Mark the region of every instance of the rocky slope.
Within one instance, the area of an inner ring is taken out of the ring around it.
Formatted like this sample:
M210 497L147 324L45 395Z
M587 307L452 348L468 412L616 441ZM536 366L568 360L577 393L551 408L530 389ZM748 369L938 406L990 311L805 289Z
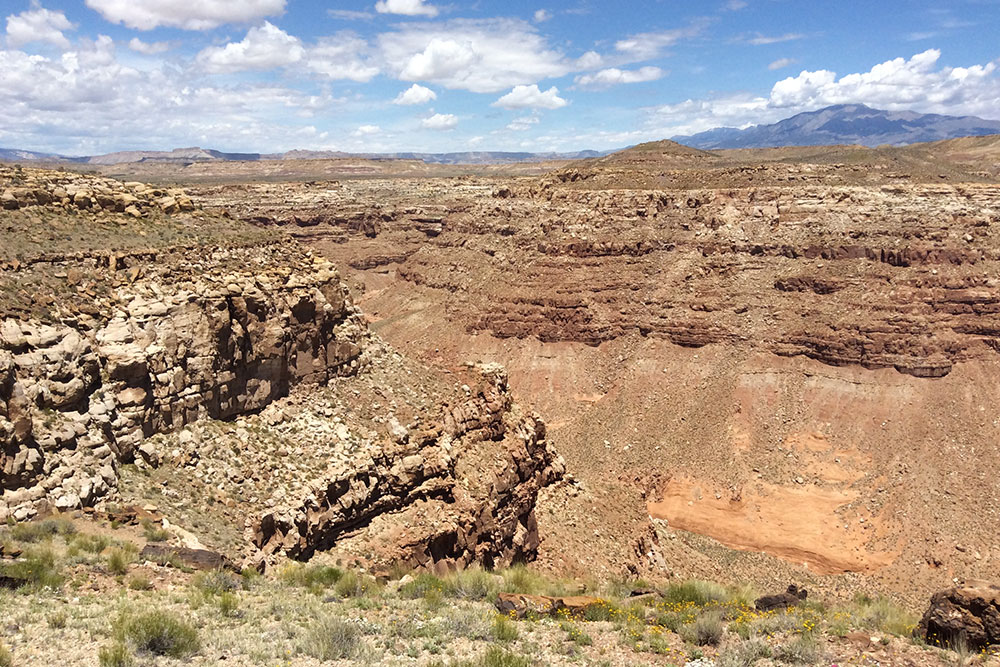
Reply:
M0 285L36 284L39 290L9 289L6 315L0 323L0 520L24 520L53 510L66 511L127 497L140 504L149 501L119 479L133 463L162 470L164 485L177 483L191 459L161 451L152 435L173 433L188 425L244 419L280 403L292 392L318 391L339 377L366 373L392 352L373 339L333 265L280 234L264 233L197 209L183 193L94 178L31 170L5 170L6 222L26 226L30 241L9 244ZM505 563L532 557L539 542L533 507L539 489L560 478L563 466L544 438L544 425L513 407L502 371L494 368L465 400L445 410L440 422L380 435L373 431L356 456L336 458L326 442L301 455L317 462L311 471L300 470L283 485L273 483L282 463L254 448L265 443L218 439L216 454L258 460L271 483L242 498L237 513L222 522L252 523L248 537L263 560L281 554L303 559L334 546L342 535L395 514L425 531L416 542L399 544L389 528L382 542L389 562L462 565L483 561ZM222 483L189 493L186 503L213 502ZM45 231L61 225L71 233L51 245L44 244ZM408 379L382 374L382 390L402 389ZM63 250L75 233L91 245ZM326 416L309 423L314 433L328 428ZM232 553L245 551L237 539L225 544ZM97 248L102 233L108 234L109 247ZM423 399L420 410L443 409ZM150 244L132 248L138 238Z
M195 192L196 199L249 221L292 231L342 266L378 333L409 353L448 368L468 357L505 364L516 399L537 409L549 425L549 436L581 483L568 494L541 494L542 560L555 569L645 571L764 581L796 577L841 593L872 587L918 597L959 577L996 574L996 555L986 536L996 529L995 485L984 472L999 463L991 447L996 428L997 298L999 188L966 164L932 160L929 154L869 151L856 159L838 149L754 161L738 155L711 156L661 143L592 162L582 162L539 179L374 180L210 188Z

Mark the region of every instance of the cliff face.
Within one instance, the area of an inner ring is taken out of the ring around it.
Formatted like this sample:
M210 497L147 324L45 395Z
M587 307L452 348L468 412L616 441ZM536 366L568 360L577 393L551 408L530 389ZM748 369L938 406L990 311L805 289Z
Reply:
M327 263L315 263L288 244L259 249L220 249L200 255L203 273L195 270L189 278L167 283L154 278L116 291L111 307L94 319L74 324L53 324L5 319L0 327L0 395L3 401L2 495L0 518L27 519L47 502L62 510L92 505L115 487L117 464L134 460L144 438L205 418L225 419L261 409L299 383L318 383L356 368L366 330L333 268ZM246 265L244 270L212 270L212 264Z
M540 541L534 509L539 490L561 478L566 467L545 438L545 427L537 417L523 414L512 402L504 370L487 366L465 400L452 407L445 407L438 419L412 431L396 424L393 435L347 463L336 467L314 485L304 499L267 513L248 524L247 539L259 550L255 558L266 561L278 553L304 560L320 549L362 550L375 567L397 564L412 567L464 567L474 562L496 567L535 558ZM392 515L390 522L379 518Z

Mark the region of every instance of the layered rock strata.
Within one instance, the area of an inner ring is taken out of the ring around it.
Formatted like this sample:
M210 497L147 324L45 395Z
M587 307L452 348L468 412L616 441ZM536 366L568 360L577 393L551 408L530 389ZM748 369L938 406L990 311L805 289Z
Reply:
M96 316L54 325L6 318L0 325L0 434L2 438L0 518L27 519L48 503L62 510L92 505L116 487L118 464L134 459L144 438L204 418L226 419L262 408L300 382L317 383L357 367L366 331L335 270L327 262L314 262L292 244L280 244L265 249L206 248L188 257L189 275L167 282L153 278L117 290L106 309Z
M539 490L561 478L566 466L545 439L545 427L537 417L523 414L511 401L506 373L497 366L482 367L480 384L469 390L467 399L452 407L445 406L441 420L415 431L395 425L391 439L382 440L331 471L313 487L299 504L270 511L248 525L247 538L259 551L252 557L259 564L278 554L305 560L317 551L329 549L346 537L362 546L373 566L400 565L414 567L462 568L474 562L496 567L533 559L540 543L534 507Z

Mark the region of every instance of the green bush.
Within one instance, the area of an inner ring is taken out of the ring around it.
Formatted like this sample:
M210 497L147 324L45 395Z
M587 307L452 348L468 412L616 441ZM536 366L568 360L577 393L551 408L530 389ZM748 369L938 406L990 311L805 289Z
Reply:
M721 653L716 661L716 667L751 667L756 664L758 660L771 657L772 653L770 646L765 640L758 638L753 638L728 647Z
M486 652L477 662L477 667L532 667L533 663L532 659L515 654L497 646L492 646Z
M192 655L198 651L200 646L196 629L170 612L161 609L135 614L124 612L115 620L114 631L115 637L129 646L133 647L135 651L176 658L183 658Z
M72 522L66 519L50 519L39 522L30 522L17 524L10 529L10 535L14 540L24 543L35 543L40 541L47 540L56 535L71 535L75 533L76 529Z
M121 548L115 547L109 551L107 558L107 570L110 574L119 575L127 574L128 568L132 561L132 556Z
M289 563L279 571L279 579L286 584L309 589L315 593L319 593L340 580L344 574L342 570L333 567L314 565L304 565L300 563Z
M217 601L220 612L224 617L231 618L238 615L239 597L234 592L225 591L220 594Z
M581 646L588 646L593 644L593 640L591 636L581 630L577 624L566 621L560 622L560 627L567 635L567 639Z
M144 538L149 542L166 542L170 537L170 533L149 519L148 518L141 520L141 525L143 529Z
M362 596L374 586L374 582L370 577L358 573L354 571L348 570L338 579L334 585L334 592L337 596L344 597L358 597Z
M720 614L716 612L711 612L700 615L693 623L684 626L681 630L681 635L686 641L701 646L709 645L714 646L718 645L724 632L724 625Z
M495 616L492 626L492 634L495 639L499 641L507 642L516 640L519 636L519 632L516 624L507 617L499 614Z
M127 587L131 590L142 591L151 590L153 587L151 580L146 576L142 574L133 574L128 577L126 581Z
M493 574L478 568L472 568L451 574L446 578L445 584L448 594L459 599L476 600L486 600L495 597L500 589L499 577Z
M303 647L305 653L322 661L327 661L356 658L360 653L363 647L361 632L357 626L341 619L329 616L316 618L307 630Z
M111 645L100 648L98 654L99 663L100 667L133 667L135 661L132 655L124 644L117 641Z
M774 652L775 659L783 663L809 665L817 664L823 658L823 652L815 638L810 635L802 635L791 641L780 645Z
M68 614L64 611L50 613L46 618L47 622L50 628L57 629L61 629L65 628L68 622Z
M399 591L401 596L411 599L424 598L431 592L442 593L445 589L445 583L438 577L429 573L419 573L409 582L400 587Z
M239 590L243 587L243 583L241 579L231 573L221 570L211 570L213 571L202 572L193 577L191 583L195 588L208 595L220 595L224 593L232 593Z
M716 583L696 580L692 580L681 583L669 585L662 593L665 601L669 603L681 603L690 602L699 606L703 606L715 602L722 602L728 599L728 593L724 587Z
M32 548L26 551L19 560L8 564L0 565L0 574L27 581L25 587L33 590L50 589L58 589L62 584L64 580L57 565L55 553L50 546Z

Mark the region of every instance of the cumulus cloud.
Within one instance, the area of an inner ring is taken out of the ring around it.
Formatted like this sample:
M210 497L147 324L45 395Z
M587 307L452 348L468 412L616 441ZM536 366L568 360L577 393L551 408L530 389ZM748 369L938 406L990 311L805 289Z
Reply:
M458 123L458 119L455 115L449 114L443 114L437 113L421 121L422 126L427 129L438 130L447 130L456 127Z
M439 11L435 6L426 4L425 0L379 0L375 5L375 10L380 13L396 14L412 16L424 16L433 17L438 15Z
M586 88L605 88L621 84L648 82L662 78L666 72L656 66L647 66L634 70L624 70L616 68L607 68L594 73L577 76L574 81L578 86Z
M517 19L459 19L442 23L422 24L405 24L378 36L379 49L390 73L405 81L428 82L450 89L460 89L480 93L496 93L517 85L533 83L551 77L561 77L575 68L561 52L554 50L529 22Z
M347 107L351 102L325 94L309 95L277 85L243 83L237 87L199 84L190 72L162 64L141 70L123 64L118 60L114 41L103 35L95 40L82 39L70 50L57 57L34 56L18 50L0 50L0 140L6 144L74 154L92 154L127 148L167 148L198 143L223 149L276 151L303 144L318 146L325 142L326 134L301 120L308 114Z
M541 23L550 20L552 17L552 13L545 9L540 9L535 12L533 16L533 20L537 23Z
M370 20L375 17L371 12L351 10L337 9L328 9L327 13L331 18L343 20Z
M190 30L209 30L228 23L244 23L283 13L287 0L198 0L193 2L189 0L86 0L86 5L100 13L109 22L123 24L133 29L148 30L163 26L174 27Z
M414 83L410 88L400 94L393 100L393 104L400 105L419 105L429 103L437 98L436 93L430 89Z
M148 43L136 38L132 38L128 44L129 49L145 55L157 55L169 51L172 47L171 43L167 42L158 42Z
M62 32L76 28L61 11L53 11L43 8L37 0L33 0L30 9L21 13L7 17L6 25L7 43L13 49L29 43L36 42L50 43L67 50L70 46L69 41Z
M266 70L289 65L301 61L306 53L300 40L270 23L265 21L262 26L251 28L242 41L230 43L222 47L209 47L198 53L197 60L205 71L212 73L227 73L251 70Z
M772 62L768 65L768 69L772 71L784 68L793 64L797 62L797 60L790 58L782 58Z
M333 36L321 38L316 45L307 48L304 64L309 71L330 79L344 79L360 82L367 82L379 74L380 70L372 61L368 54L369 48L367 42L351 32L343 32Z
M745 0L728 0L725 5L725 9L729 11L738 11L743 9L747 7L749 3Z
M558 95L558 88L552 87L545 91L541 91L537 84L515 86L511 91L494 102L493 106L509 109L517 109L534 108L554 110L565 106L569 103Z
M736 95L700 100L691 100L655 108L650 122L659 125L665 134L688 134L722 126L744 127L750 124L773 122L794 114L838 104L862 103L877 108L893 111L912 110L934 113L996 117L1000 102L1000 81L997 62L967 67L939 67L940 51L931 48L908 59L898 58L876 65L866 72L840 76L829 70L806 71L776 82L768 96Z
M381 128L377 125L366 124L358 127L352 134L354 137L369 136L378 134L381 132Z

